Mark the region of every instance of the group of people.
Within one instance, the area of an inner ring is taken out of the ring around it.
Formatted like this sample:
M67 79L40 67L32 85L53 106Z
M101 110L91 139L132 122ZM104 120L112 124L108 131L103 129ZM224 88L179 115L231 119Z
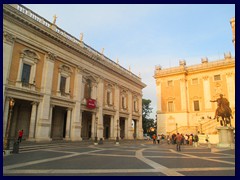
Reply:
M197 134L194 135L192 134L189 135L189 134L184 135L179 133L175 134L173 134L172 137L172 144L176 144L177 145L176 147L177 151L181 151L181 145L192 145L196 147L198 147L199 138Z
M163 134L158 134L157 137L155 133L152 137L153 141L153 144L157 144L155 143L161 144L161 141L162 143L164 139L167 139L167 143L169 144L171 144L169 143L178 145L176 147L177 151L181 151L181 145L192 145L196 147L198 146L198 144L199 138L197 134L185 134L185 135L178 133L177 134L173 133L172 135L168 135L166 138Z
M162 133L161 135L159 134L158 133L157 137L155 133L152 137L153 140L153 144L156 144L156 142L159 144L161 144L165 138L165 137Z
M198 143L199 139L199 138L197 134L193 135L195 134L184 134L186 135L180 134L181 138L182 136L180 144L183 145L194 145L192 144L196 143L195 145ZM170 143L172 144L176 144L176 138L177 134L173 133L168 139L169 139L168 141L169 145Z

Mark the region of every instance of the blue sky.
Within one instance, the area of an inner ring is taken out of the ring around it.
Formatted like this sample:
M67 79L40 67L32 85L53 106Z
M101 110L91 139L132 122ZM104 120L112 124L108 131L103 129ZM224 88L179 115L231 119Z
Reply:
M52 23L55 13L57 16L56 25L76 38L80 38L80 33L84 34L83 41L96 50L100 52L104 47L104 54L115 62L118 57L120 65L127 69L131 66L131 70L135 75L141 74L142 81L148 86L143 89L143 98L152 100L153 112L150 117L154 118L156 111L156 90L155 79L153 78L155 66L160 65L164 68L174 67L179 65L179 60L184 59L188 65L200 64L203 57L208 57L209 61L214 61L224 57L224 53L229 52L235 57L235 53L232 41L232 33L230 23L230 19L235 16L235 4L178 4L123 4L119 5L115 4L108 5L108 4L89 5L85 4L64 4L60 5L54 4L23 4Z

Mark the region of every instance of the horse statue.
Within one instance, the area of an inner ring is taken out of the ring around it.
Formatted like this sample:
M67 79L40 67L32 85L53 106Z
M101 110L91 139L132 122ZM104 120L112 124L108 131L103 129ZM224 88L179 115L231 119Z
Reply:
M230 125L230 127L232 126L231 123L232 114L231 113L229 110L220 108L218 111L217 118L217 122L219 122L219 118L221 118L220 120L220 124L221 126L225 126Z
M217 122L219 122L219 117L221 117L220 121L220 125L223 126L231 125L229 126L231 127L232 110L231 109L229 106L229 102L225 97L224 99L222 94L220 94L220 98L217 99L212 101L210 99L210 102L217 102L218 106L218 108L216 110L214 119L218 118L217 119Z

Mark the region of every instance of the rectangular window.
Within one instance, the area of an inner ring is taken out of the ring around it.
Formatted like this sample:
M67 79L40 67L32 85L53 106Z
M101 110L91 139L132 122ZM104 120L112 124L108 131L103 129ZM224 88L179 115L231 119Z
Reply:
M168 112L173 112L174 111L173 102L174 101L169 101L168 104Z
M22 76L21 80L23 84L24 85L28 85L29 83L31 69L31 65L27 64L24 63L23 66L22 72Z
M60 92L64 94L65 93L66 81L66 77L61 76L60 85Z
M134 110L136 113L136 101L134 101Z
M194 111L200 111L199 101L197 100L195 101L194 102Z
M221 80L221 76L219 75L214 75L214 81L218 81Z
M169 81L167 81L167 85L169 86L173 86L173 81L171 80Z
M124 109L125 108L124 97L122 97L122 108Z
M198 78L194 78L193 80L192 78L192 83L193 85L198 84Z
M107 104L110 105L110 92L107 92Z

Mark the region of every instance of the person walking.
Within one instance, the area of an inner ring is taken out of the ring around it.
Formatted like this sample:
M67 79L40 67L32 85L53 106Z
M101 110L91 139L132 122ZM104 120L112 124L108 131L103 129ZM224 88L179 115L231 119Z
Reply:
M152 136L153 140L153 144L156 144L156 135L155 134Z
M23 129L21 130L19 130L18 135L18 142L21 142L22 140L23 133Z
M198 135L196 134L194 138L194 143L195 141L194 145L195 143L195 147L198 147L198 143L199 139Z
M159 135L161 134L158 134L157 139L158 145L160 142L161 136Z
M177 146L176 145L177 151L181 151L180 145L181 147L182 134L181 136L178 132L175 138Z

